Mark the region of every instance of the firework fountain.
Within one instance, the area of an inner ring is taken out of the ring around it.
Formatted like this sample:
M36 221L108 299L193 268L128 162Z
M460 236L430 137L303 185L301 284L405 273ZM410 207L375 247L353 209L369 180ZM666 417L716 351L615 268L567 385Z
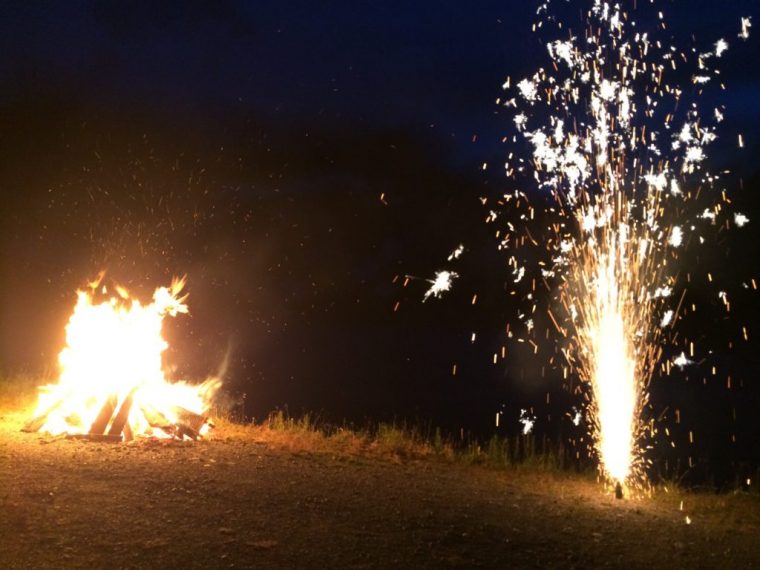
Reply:
M682 51L661 39L667 29L661 11L654 32L641 31L621 5L594 0L588 9L582 31L572 32L550 14L550 1L540 4L536 28L544 32L554 25L560 38L548 43L549 66L514 84L508 79L504 86L508 95L498 102L511 110L516 133L509 141L515 145L527 143L531 154L527 160L512 152L505 166L510 178L532 178L539 189L553 198L545 213L555 221L543 230L552 263L541 262L538 269L514 252L509 261L518 276L535 269L554 296L548 312L565 341L563 352L569 366L589 389L587 411L601 474L621 491L643 482L646 429L642 413L647 403L648 385L661 357L663 332L676 322L678 309L672 310L667 302L676 283L675 261L681 244L699 231L698 221L712 223L725 212L725 194L720 191L721 178L705 170L705 148L717 138L717 125L723 120L724 108L715 108L704 118L696 102L704 89L723 86L715 63L728 48L728 42L720 39L707 51ZM509 230L499 234L503 250L514 251L521 229L509 223ZM501 207L523 207L530 202L523 191L517 190L502 197ZM700 193L715 196L706 210L696 211ZM751 22L742 18L740 37L746 39ZM735 214L735 225L746 217Z

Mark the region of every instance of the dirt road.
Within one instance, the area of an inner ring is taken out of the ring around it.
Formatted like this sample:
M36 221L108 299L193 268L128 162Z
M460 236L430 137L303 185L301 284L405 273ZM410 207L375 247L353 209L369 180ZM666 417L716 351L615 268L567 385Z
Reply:
M395 462L357 456L293 452L274 444L239 435L199 443L145 442L117 445L82 442L19 433L22 417L0 414L0 568L435 568L458 567L507 568L760 568L760 498L748 496L669 496L637 501L618 501L601 493L594 483L568 474L538 474L516 469L497 471L430 460Z

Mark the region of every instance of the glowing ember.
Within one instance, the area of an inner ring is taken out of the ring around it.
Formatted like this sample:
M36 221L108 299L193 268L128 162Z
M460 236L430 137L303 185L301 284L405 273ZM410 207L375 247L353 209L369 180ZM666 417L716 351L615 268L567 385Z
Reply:
M87 291L79 291L77 303L66 327L66 346L59 355L60 373L58 383L42 387L34 417L44 421L38 429L55 434L74 434L103 433L109 423L113 426L120 410L127 414L124 431L126 435L150 435L158 437L185 436L196 437L206 431L209 425L202 416L208 409L211 398L220 385L218 379L211 379L199 385L168 381L163 371L162 354L169 347L161 334L164 317L187 313L186 296L180 296L185 280L174 280L169 288L157 288L149 305L130 298L125 290L117 288L118 295L98 304L93 299L99 280ZM193 426L184 425L188 417L194 418ZM103 424L99 430L95 426L99 421Z

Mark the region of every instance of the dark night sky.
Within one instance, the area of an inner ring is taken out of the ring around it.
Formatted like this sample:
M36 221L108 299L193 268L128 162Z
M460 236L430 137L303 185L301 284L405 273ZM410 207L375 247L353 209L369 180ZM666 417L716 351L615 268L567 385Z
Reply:
M574 403L553 373L539 374L543 362L517 350L507 364L494 367L489 361L513 308L500 295L506 273L476 197L504 190L500 138L512 130L494 103L505 76L521 77L546 64L544 38L530 33L535 4L528 0L476 2L263 1L243 2L4 2L0 8L0 187L3 196L0 280L0 366L7 371L36 371L54 363L75 289L104 267L115 280L143 293L177 274L188 273L192 317L171 325L178 369L199 376L215 368L229 348L232 356L228 385L234 394L247 393L247 413L260 417L278 406L316 411L331 421L406 419L485 433L504 403L514 429L518 407L534 405L539 416L560 416ZM736 172L729 184L739 208L754 220L741 236L725 238L701 255L736 293L741 322L757 323L757 297L742 293L741 281L758 276L757 208L760 117L757 34L744 43L737 38L739 16L756 15L756 0L660 1L678 45L707 45L724 36L733 47L724 59L725 146L718 145L714 161ZM740 402L751 415L760 403L752 348L724 354L719 350L736 326L705 318L688 326L704 327L704 346L717 346L712 357L747 381L746 393L699 392L693 378L668 379L681 387L660 388L656 413L679 404L695 412L686 422L700 423L714 402L721 418ZM430 276L462 240L468 248L456 290L443 300L419 304L426 285L415 280L405 289L391 282L395 275ZM738 428L716 421L709 430L719 441L724 429L739 429L744 439L756 439L760 424L747 421ZM757 443L742 448L741 459L760 458ZM577 24L578 2L560 10ZM736 132L745 133L746 149L735 150ZM471 347L468 336L476 329L481 340ZM474 309L468 303L476 291L480 300ZM639 9L642 27L652 21Z

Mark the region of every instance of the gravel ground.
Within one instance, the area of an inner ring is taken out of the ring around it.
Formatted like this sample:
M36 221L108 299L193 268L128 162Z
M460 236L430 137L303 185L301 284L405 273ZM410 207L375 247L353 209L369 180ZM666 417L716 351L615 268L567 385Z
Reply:
M252 429L217 433L216 439L193 443L145 441L122 444L91 443L18 432L24 418L18 414L0 412L0 568L422 568L470 567L495 568L760 568L760 497L744 495L704 495L673 492L650 499L616 501L593 482L567 473L545 474L523 469L492 470L431 459L396 461L360 455L294 451Z

